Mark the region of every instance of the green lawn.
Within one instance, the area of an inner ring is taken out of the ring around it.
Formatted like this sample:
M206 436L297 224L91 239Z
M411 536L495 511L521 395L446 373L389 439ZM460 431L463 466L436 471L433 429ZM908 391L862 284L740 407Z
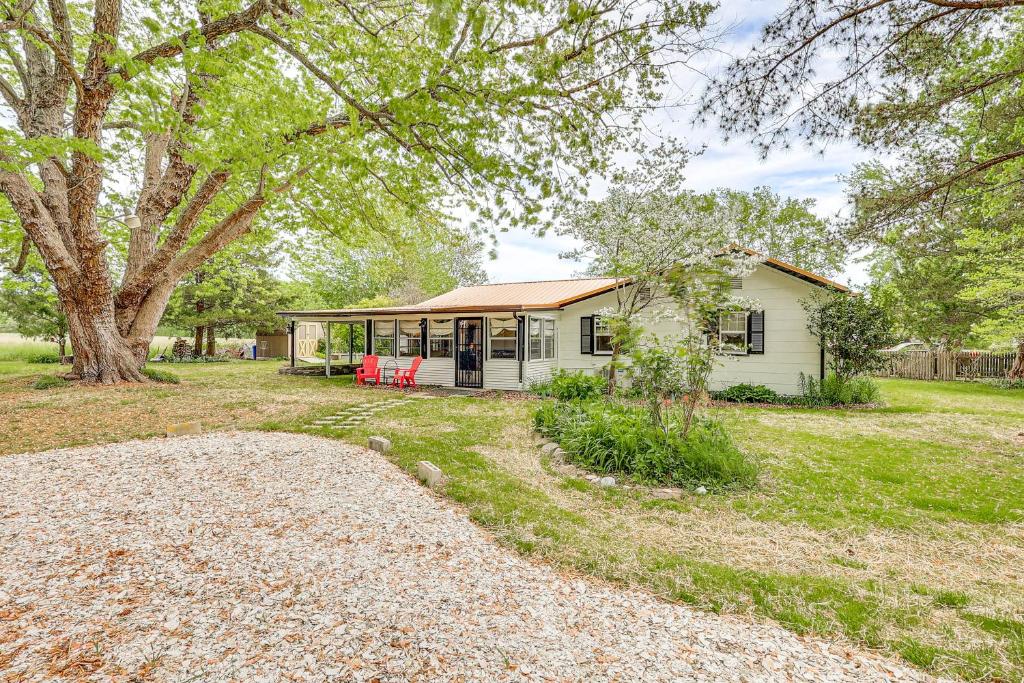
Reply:
M394 440L393 461L411 472L420 458L436 462L450 479L444 492L504 543L534 557L711 610L770 618L798 632L832 635L895 654L936 673L980 680L1024 680L1024 393L978 385L887 380L882 383L885 408L858 411L744 408L717 409L744 449L762 462L764 474L756 490L741 493L659 500L642 491L599 489L546 463L534 445L529 423L534 402L502 399L429 398L378 414L373 423L343 432L309 426L310 421L347 405L383 400L386 392L352 387L350 380L280 376L275 363L242 362L169 367L182 378L182 384L108 388L69 387L36 392L30 384L55 367L0 360L0 422L11 427L0 435L0 454L156 435L170 422L199 419L211 428L294 430L364 443L369 434L380 433Z

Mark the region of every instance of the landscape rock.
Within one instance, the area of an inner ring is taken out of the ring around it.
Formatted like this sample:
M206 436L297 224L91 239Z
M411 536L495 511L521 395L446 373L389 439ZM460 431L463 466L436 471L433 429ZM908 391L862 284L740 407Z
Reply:
M601 477L598 482L600 486L606 488L613 487L616 485L616 481L614 477L607 476L605 477Z
M384 437L378 436L371 436L368 441L369 447L372 450L385 454L389 452L392 446L390 440Z
M433 488L443 483L443 472L435 465L428 461L419 461L417 464L417 475L420 480L427 484L428 487Z
M708 490L702 485L696 488L694 492L698 495L702 496L707 494Z
M557 443L553 442L547 442L541 446L542 452L549 454L559 447Z
M202 426L200 422L187 422L168 425L166 429L166 437L172 437L194 435L198 435L202 433Z

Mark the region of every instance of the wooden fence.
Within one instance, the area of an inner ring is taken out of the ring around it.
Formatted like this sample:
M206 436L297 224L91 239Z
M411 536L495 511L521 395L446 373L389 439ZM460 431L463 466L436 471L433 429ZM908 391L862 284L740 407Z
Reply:
M972 380L986 378L1004 378L1013 365L1016 354L1012 352L1007 353L934 351L904 351L891 353L888 367L877 374L881 376L929 380Z

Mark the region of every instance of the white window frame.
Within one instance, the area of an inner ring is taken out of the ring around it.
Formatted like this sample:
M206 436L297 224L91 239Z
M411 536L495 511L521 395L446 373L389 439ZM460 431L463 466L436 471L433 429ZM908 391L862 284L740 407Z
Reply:
M592 335L593 337L593 355L612 355L612 334L610 326L607 322L603 323L607 331L598 332L600 324L601 326L602 316L594 315L592 319L593 323ZM598 337L608 337L608 350L599 350Z
M487 319L488 333L488 341L487 360L515 360L517 356L518 342L518 320L514 317L492 317ZM507 324L501 329L512 329L513 335L511 338L513 344L511 357L504 356L498 357L494 357L494 341L498 340L502 342L508 341L511 337L503 336L496 336L492 324L496 322L501 322Z
M557 347L556 324L554 318L542 318L543 330L542 334L543 344L543 355L545 360L548 360L557 358ZM550 355L548 347L549 339L550 341Z
M535 316L529 316L527 323L527 334L528 338L527 349L528 361L543 360L543 319ZM537 351L535 356L534 347L535 340L537 344Z
M397 342L396 335L396 319L390 319L386 320L373 320L373 340L372 349L375 355L383 357L395 357L397 350L395 347ZM377 344L378 338L383 339L390 339L391 347L391 354L386 354L378 353L378 348ZM386 335L380 335L378 331L390 328L390 334Z
M420 323L420 319L410 320L406 320L398 319L397 324L398 332L397 336L398 348L398 355L395 357L409 358L413 358L422 354L422 341ZM414 335L407 334L403 332L402 327L403 323L415 325L416 330ZM417 348L416 353L411 353L408 349L410 340L414 340Z
M719 315L718 334L719 350L723 353L734 355L748 355L749 351L748 319L749 313L744 311L721 311ZM742 346L737 347L735 343L726 344L723 338L723 334L734 335L742 335ZM738 320L742 321L742 329L735 329L735 324L726 325L727 318L732 324Z
M454 342L455 318L437 318L435 319L428 319L428 357L433 358L442 358L449 359L454 358ZM448 351L447 355L438 355L434 353L434 341L448 341ZM449 326L447 336L438 336L434 334L434 323L440 323L443 322Z

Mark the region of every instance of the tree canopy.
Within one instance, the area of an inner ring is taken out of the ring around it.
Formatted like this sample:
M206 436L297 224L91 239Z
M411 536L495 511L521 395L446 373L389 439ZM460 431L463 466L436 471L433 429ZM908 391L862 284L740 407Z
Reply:
M460 286L484 283L487 277L483 269L484 244L480 239L445 224L416 223L397 219L390 222L387 232L360 235L358 241L343 241L329 233L311 233L290 245L292 282L289 287L303 308L339 308L365 305L370 302L380 306L414 304Z
M1019 0L848 0L822 3L793 2L763 29L762 40L750 53L734 61L704 95L702 115L717 116L725 133L753 137L764 151L789 145L796 137L820 146L839 139L851 139L880 156L858 167L847 181L855 212L842 231L848 243L876 247L875 290L896 305L907 329L928 339L961 341L983 327L1018 340L1019 352L1014 374L1024 374L1024 329L1019 322L1023 299L1024 234L1019 226L1024 175L1024 105L1020 85L1024 69L1024 14Z
M257 217L276 212L346 215L348 230L366 230L392 214L377 207L399 205L412 214L461 200L484 221L536 225L544 198L577 188L581 177L603 168L615 151L637 143L638 122L669 85L665 68L703 48L701 32L712 6L701 2L660 3L500 0L496 2L360 3L218 0L210 2L101 0L71 7L63 0L40 3L7 0L0 5L0 94L10 126L0 131L0 186L53 279L76 342L75 373L88 381L140 380L147 346L177 281L250 230ZM106 218L131 213L141 220L129 233L123 268L113 266L106 246L124 230Z

